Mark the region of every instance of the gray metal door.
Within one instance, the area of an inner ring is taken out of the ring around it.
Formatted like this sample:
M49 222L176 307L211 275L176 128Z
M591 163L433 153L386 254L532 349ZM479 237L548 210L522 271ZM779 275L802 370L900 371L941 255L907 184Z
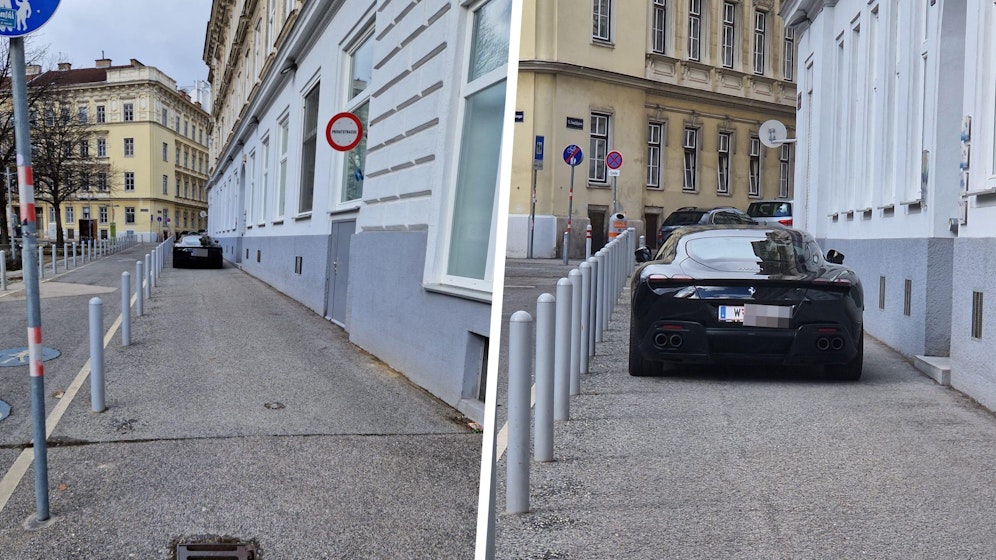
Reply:
M349 264L349 249L351 236L355 232L356 222L352 221L333 222L329 245L330 249L327 288L326 308L328 312L326 318L340 325L344 325L347 305L347 295Z

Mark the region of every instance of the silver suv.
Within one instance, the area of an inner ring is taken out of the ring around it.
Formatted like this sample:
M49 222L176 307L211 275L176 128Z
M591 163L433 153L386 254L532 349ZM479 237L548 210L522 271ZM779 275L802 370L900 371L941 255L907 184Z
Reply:
M751 202L746 213L759 223L773 223L788 227L793 227L793 219L792 202L784 199L776 200L762 200Z

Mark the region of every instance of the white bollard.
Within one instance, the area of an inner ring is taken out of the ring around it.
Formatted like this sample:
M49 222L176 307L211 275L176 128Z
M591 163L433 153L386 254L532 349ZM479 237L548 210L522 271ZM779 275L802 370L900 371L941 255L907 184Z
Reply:
M582 336L581 325L582 293L582 281L580 269L572 269L569 273L568 277L572 285L571 325L570 362L570 396L580 395L581 340Z
M533 322L531 317L526 311L518 311L512 315L509 328L508 420L508 444L506 460L506 512L511 513L523 513L529 511L529 443L530 389L530 351Z
M553 295L544 292L537 298L535 329L536 333L535 354L535 389L536 395L534 437L535 441L534 458L537 462L548 462L554 460L554 395L555 389L554 364L556 301Z
M556 311L555 360L554 419L559 420L569 420L570 374L571 323L572 289L571 280L562 277L557 283L556 300Z

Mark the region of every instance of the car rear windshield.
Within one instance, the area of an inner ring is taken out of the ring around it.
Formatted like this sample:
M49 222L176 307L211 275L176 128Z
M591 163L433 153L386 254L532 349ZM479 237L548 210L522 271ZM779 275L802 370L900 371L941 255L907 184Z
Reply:
M791 216L791 207L789 203L785 202L765 202L761 203L752 203L748 208L748 215L755 217L784 217Z
M762 232L755 236L736 235L724 236L692 237L686 240L685 251L688 256L698 262L717 269L744 271L747 266L756 266L759 273L766 274L798 274L801 269L813 269L819 258L813 258L805 241L798 235L792 236L772 231Z
M669 215L662 226L692 225L700 223L704 212L688 211L683 211L681 212L674 212Z

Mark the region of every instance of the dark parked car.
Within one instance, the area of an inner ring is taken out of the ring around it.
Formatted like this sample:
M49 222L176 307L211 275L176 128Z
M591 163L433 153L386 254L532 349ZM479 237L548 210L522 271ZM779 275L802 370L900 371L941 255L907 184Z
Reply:
M197 234L183 236L173 245L172 255L174 268L202 267L217 268L223 268L223 251L219 243L208 235Z
M753 224L758 223L744 212L734 207L701 208L693 207L683 207L671 213L663 222L658 233L658 248L662 245L672 231L679 227L693 225L726 224Z
M771 223L789 227L793 227L793 219L792 202L787 200L758 200L750 203L746 213L759 223Z
M828 375L842 380L857 380L861 377L863 357L863 288L855 272L842 265L843 255L831 249L824 258L814 238L806 232L779 226L694 226L676 229L652 259L638 267L632 279L629 372L636 377L664 372L664 366L684 363L729 364L824 365ZM649 250L638 251L638 261L647 259Z

